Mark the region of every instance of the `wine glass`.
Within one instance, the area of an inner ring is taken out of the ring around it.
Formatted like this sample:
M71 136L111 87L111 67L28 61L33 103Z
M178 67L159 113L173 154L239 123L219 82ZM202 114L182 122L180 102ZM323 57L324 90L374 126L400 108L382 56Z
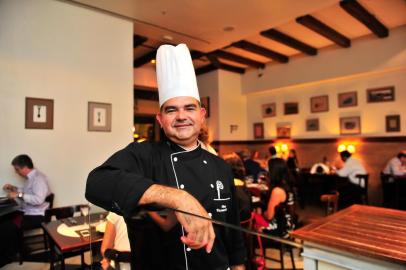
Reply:
M83 217L84 215L84 224L87 224L87 220L89 213L90 207L88 205L84 205L80 207L80 210Z

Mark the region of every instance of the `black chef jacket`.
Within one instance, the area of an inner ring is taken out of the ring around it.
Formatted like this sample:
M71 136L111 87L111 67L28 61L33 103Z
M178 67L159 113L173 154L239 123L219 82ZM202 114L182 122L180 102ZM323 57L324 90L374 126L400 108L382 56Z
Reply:
M239 213L236 199L234 195L235 189L231 168L220 158L198 147L191 151L187 151L170 141L157 142L131 143L125 148L117 152L104 163L89 174L86 189L86 198L91 202L110 211L123 215L126 219L133 258L132 267L137 270L154 269L196 269L225 270L230 266L242 264L246 261L246 253L242 236L240 232L213 224L216 236L214 245L211 253L207 254L204 249L192 250L183 244L180 240L183 228L178 224L168 232L164 232L148 218L141 220L135 220L131 218L139 210L138 202L142 195L152 184L156 183L182 189L194 196L214 219L239 225Z

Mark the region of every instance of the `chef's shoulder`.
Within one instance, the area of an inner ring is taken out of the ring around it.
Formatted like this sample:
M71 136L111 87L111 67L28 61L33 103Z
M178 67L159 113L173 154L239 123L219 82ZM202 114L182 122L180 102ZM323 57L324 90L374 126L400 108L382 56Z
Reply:
M231 166L227 163L220 157L209 152L205 151L204 150L206 158L211 161L211 163L215 168L216 169L231 175L232 177L232 170Z

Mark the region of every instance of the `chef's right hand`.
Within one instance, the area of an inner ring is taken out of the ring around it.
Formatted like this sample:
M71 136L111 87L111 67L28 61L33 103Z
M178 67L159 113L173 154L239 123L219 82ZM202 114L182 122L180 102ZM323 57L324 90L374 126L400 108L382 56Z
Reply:
M181 240L184 244L193 249L199 249L205 247L206 252L209 253L211 252L215 239L215 235L212 223L210 221L203 219L190 215L179 212L174 212L179 222L184 228L186 232L186 235L181 237ZM195 198L189 194L185 192L179 199L179 205L177 209L192 213L197 215L206 217L210 218L207 212Z

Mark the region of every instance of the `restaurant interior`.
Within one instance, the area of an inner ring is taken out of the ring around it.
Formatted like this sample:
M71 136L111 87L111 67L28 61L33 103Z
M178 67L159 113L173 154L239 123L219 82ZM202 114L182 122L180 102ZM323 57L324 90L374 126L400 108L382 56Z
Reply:
M208 141L220 158L234 152L242 159L249 158L261 165L264 189L258 187L262 182L255 176L246 178L244 185L254 198L251 211L261 214L270 195L268 164L272 156L269 150L272 145L278 157L287 160L295 151L295 210L302 222L289 237L291 244L278 242L269 249L258 246L257 236L249 238L249 249L253 250L246 269L404 269L406 262L406 214L405 173L401 176L383 172L390 160L406 150L406 52L406 2L402 0L314 0L196 1L174 0L141 1L137 0L106 1L90 0L0 0L0 125L2 133L0 143L0 186L10 183L21 187L24 183L11 166L12 159L19 154L27 154L32 158L36 167L46 174L53 194L52 208L88 205L84 195L89 172L102 163L113 153L134 141L157 141L165 137L154 116L159 112L158 91L155 68L156 51L160 45L185 43L191 51L202 105L206 110ZM64 251L50 252L59 242L55 226L39 228L41 247L40 252L20 251L15 260L3 269L73 269L81 265L81 255L88 267L96 267L88 245L66 255L66 266L63 262ZM335 193L325 183L332 180L345 163L339 154L348 151L365 168L361 202L349 207L340 207L340 201L332 208L327 204ZM376 233L361 231L355 223L378 228L380 222L386 226L382 238ZM93 221L99 223L105 210L90 204ZM321 162L331 170L331 174L313 173L311 167ZM45 106L46 114L43 119L32 112L39 106ZM95 254L100 247L101 237L91 248ZM339 225L346 226L346 231L339 235ZM260 254L277 258L260 260ZM98 124L96 120L101 115L103 124ZM406 157L401 168L406 172ZM329 238L322 234L332 234L337 238Z

